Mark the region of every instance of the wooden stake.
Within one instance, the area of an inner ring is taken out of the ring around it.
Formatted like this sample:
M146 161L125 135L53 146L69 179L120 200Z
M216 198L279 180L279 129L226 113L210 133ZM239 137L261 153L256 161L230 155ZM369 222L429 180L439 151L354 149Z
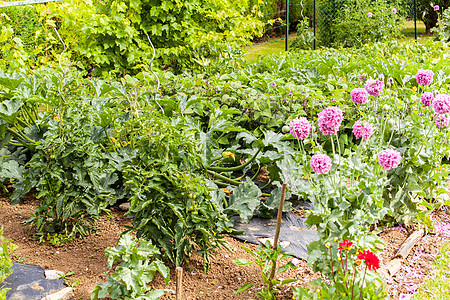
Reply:
M274 240L273 245L273 249L276 249L278 244L278 240L280 231L282 214L284 205L286 192L287 188L287 184L285 183L282 184L281 197L278 211L277 218L277 225Z
M182 267L176 267L176 277L177 275L176 282L176 300L182 300L182 279L183 271Z
M273 249L276 250L278 245L278 240L281 226L281 222L286 192L287 188L287 184L283 183L282 185L281 196L277 217L277 225L274 239L273 244ZM276 261L277 260L273 261L271 273L269 279L269 290L271 290L273 286L272 283L273 278L275 274L276 268Z

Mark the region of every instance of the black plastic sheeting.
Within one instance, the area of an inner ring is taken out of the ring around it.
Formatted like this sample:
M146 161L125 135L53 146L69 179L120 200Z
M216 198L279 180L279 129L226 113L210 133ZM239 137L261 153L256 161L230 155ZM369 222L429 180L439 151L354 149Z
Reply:
M287 253L294 255L298 258L306 260L308 256L307 245L311 242L319 240L316 230L307 229L304 218L299 217L290 212L283 213L279 238L279 243L283 246L282 250ZM239 223L239 216L235 216L234 219L235 223L233 228L238 231L244 231L244 235L234 236L237 239L256 244L264 243L265 242L260 240L269 238L273 241L275 233L277 221L276 217L271 219L260 218L256 217L252 218L248 223ZM282 245L288 245L285 247Z
M40 300L45 297L66 287L63 279L49 280L45 278L45 271L42 267L34 265L27 265L16 263L15 262L12 268L15 271L0 284L0 289L7 288L11 288L6 295L6 299L11 300Z

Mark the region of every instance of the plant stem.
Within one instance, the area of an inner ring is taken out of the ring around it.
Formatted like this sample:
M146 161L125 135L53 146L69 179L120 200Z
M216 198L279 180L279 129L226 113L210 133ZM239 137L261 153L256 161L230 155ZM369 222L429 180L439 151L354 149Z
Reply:
M340 168L340 164L341 150L340 143L339 141L338 134L336 131L336 136L338 147L338 165ZM338 181L339 185L339 197L342 201L342 183L340 179L340 175L338 178L339 182Z
M225 176L219 174L215 172L208 170L207 169L207 173L208 173L219 179L220 179L226 182L234 185L238 185L242 183L241 182L231 179Z
M336 282L334 274L333 259L331 247L328 249L330 250L331 264L331 269L332 273L333 281Z
M345 267L345 274L347 274L348 268L348 252L346 252L346 256Z
M223 167L210 167L212 166L207 167L206 166L207 170L221 172L226 172L237 171L242 169L249 165L252 161L253 162L262 149L262 147L258 149L258 150L247 162L241 165L234 167L225 168Z
M361 300L362 296L363 289L365 277L367 269L367 265L366 264L366 269L365 267L363 278L361 284L361 288L359 300Z
M355 263L354 270L352 284L352 289L351 300L353 300L354 289L355 285L356 269L356 265Z
M344 260L343 262L342 250L340 250L340 254L341 262L342 269L344 273L345 276Z

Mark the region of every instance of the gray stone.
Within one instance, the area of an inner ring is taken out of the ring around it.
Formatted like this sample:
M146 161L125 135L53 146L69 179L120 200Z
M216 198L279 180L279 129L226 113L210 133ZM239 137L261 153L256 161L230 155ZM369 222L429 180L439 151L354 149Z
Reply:
M64 273L64 272L53 270L45 270L45 275L46 279L51 280L58 279L65 274Z
M45 271L42 267L34 265L27 265L15 263L12 268L14 272L0 284L0 289L7 288L12 289L7 292L6 297L9 300L40 300L49 295L61 290L66 287L63 279L55 280L49 280L45 278L44 271Z
M130 203L128 202L126 202L121 204L120 203L119 208L124 211L128 211L130 207Z
M71 287L66 287L58 292L54 293L43 298L40 300L68 300L73 299L74 296L73 291Z

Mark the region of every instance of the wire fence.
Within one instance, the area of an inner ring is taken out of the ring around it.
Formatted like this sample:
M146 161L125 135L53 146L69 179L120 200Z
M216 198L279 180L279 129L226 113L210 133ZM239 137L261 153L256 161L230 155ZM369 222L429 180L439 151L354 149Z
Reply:
M367 0L369 1L316 0L285 0L282 8L278 11L266 13L265 17L277 16L279 23L280 19L284 22L268 28L264 31L268 36L275 31L275 36L282 34L279 30L284 30L284 38L286 41L285 51L289 51L289 31L293 31L297 32L297 37L293 39L291 44L297 48L308 49L315 49L318 47L332 47L337 45L346 46L354 46L354 44L345 40L351 38L362 44L366 41L376 41L382 39L384 35L390 34L392 24L388 23L389 14L399 19L414 21L414 37L417 41L417 34L418 0L405 0L401 2L383 1ZM356 28L359 27L361 19L366 27L357 32ZM368 37L363 37L364 31L368 33ZM370 33L370 26L375 27ZM351 18L358 15L360 19ZM376 37L376 31L380 32ZM384 27L384 31L379 30Z

